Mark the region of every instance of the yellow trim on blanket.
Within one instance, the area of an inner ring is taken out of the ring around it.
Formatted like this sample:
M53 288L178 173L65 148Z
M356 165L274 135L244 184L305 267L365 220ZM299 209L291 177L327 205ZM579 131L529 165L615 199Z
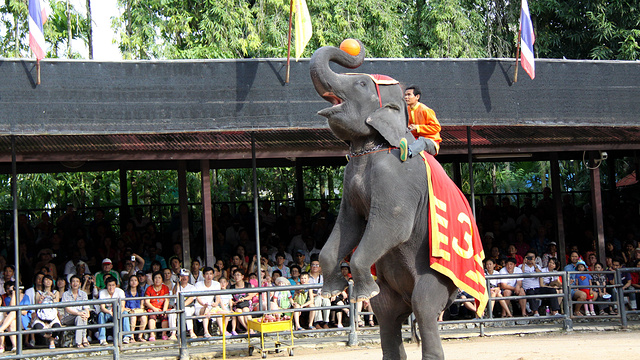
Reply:
M469 285L459 278L452 270L435 261L431 266L431 268L450 278L456 286L476 299L476 312L480 318L483 314L489 299L484 274L475 269L469 269L465 275L469 279L478 284L482 284L485 292L481 292ZM446 204L441 201L435 196L432 181L432 171L424 151L420 153L425 163L427 175L429 196L429 220L431 225L430 229L438 229L438 223L447 220L442 217L437 216L436 207L446 212ZM431 256L443 258L446 261L450 261L451 255L448 251L440 248L440 244L448 245L449 239L446 235L439 231L430 231L431 241ZM479 269L483 269L484 250L481 250L480 253L473 256L473 261L479 265Z

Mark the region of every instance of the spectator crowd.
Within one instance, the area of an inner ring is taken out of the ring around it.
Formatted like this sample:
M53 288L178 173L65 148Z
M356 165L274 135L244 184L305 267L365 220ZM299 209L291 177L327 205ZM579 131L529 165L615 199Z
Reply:
M109 324L115 318L113 302L91 305L74 303L96 299L117 301L124 315L122 319L123 343L176 339L177 320L175 294L182 292L209 292L201 296L187 297L185 303L188 336L210 338L214 330L220 335L237 335L248 330L247 322L252 316L241 314L259 310L260 299L272 309L296 309L349 304L346 291L330 298L319 296L320 290L275 291L258 294L256 287L322 283L323 279L318 255L331 230L335 217L329 210L329 203L323 203L319 212L312 216L308 212L291 217L287 206L280 206L278 217L270 211L270 201L264 201L260 210L261 258L255 256L255 237L252 233L254 218L246 204L240 204L235 215L231 214L229 206L223 204L214 224L214 263L205 265L201 233L190 241L191 259L185 264L180 231L162 234L141 208L136 208L133 216L125 222L121 231L115 232L103 209L97 209L92 221L83 221L71 204L62 215L53 222L47 212L43 212L35 224L23 213L19 217L20 286L16 285L15 267L5 261L13 253L10 248L0 250L0 291L4 306L15 305L17 293L21 304L41 304L69 302L69 306L47 308L23 312L22 324L25 329L54 329L66 325ZM297 330L343 327L343 315L348 316L348 309L341 311L309 311L283 312L291 317ZM105 326L96 331L81 329L75 331L71 345L82 349L93 343L105 345L114 340ZM27 335L23 341L26 347L43 346L54 348L62 343L60 332ZM16 331L15 312L2 312L0 331ZM231 295L215 294L218 290L247 289L243 292ZM349 265L346 261L343 266L344 280L350 280ZM359 303L359 310L372 311L368 303ZM16 336L11 336L7 346L16 347ZM368 316L368 325L375 326L374 317ZM258 271L263 282L258 285ZM364 327L363 317L357 322ZM237 315L220 317L224 313ZM0 351L4 351L4 337Z
M0 292L4 305L69 302L69 306L22 312L20 319L24 328L51 329L67 325L106 324L114 320L112 302L94 306L73 304L80 301L117 299L123 312L123 343L176 339L175 294L182 292L209 292L200 296L188 297L185 302L188 336L192 338L224 334L233 335L248 331L247 322L261 301L291 317L296 330L344 327L344 318L349 316L349 309L301 311L284 310L346 305L350 301L346 290L329 298L322 297L319 290L275 291L259 293L256 287L323 283L323 277L318 255L332 229L335 219L327 202L322 202L320 211L313 215L307 210L292 216L289 207L282 205L273 213L270 201L264 201L259 210L260 260L255 253L254 217L248 205L241 202L233 215L229 206L223 203L214 221L213 264L205 263L203 234L199 232L189 241L191 258L185 262L180 227L164 233L157 232L155 223L138 207L117 232L103 209L96 209L92 221L84 221L71 204L55 221L44 211L36 221L21 213L18 224L21 287L16 282L15 268L7 260L13 252L10 248L0 250ZM606 262L598 263L596 240L591 231L589 208L577 209L568 197L564 196L562 210L567 238L567 257L561 260L555 240L557 211L549 189L545 188L542 198L535 206L531 198L525 198L522 208L512 205L509 197L501 197L499 207L492 196L486 196L477 221L486 255L485 263L486 275L552 272L560 270L573 271L601 271L640 266L640 248L637 241L640 231L637 211L629 209L606 223ZM561 277L550 275L537 278L495 278L490 281L490 291L497 317L556 315L562 312L561 297L526 298L511 302L500 297L557 294L562 293ZM611 305L577 304L572 311L575 316L616 314L616 294L604 286L615 284L612 275L578 274L570 276L573 299L579 301L611 300ZM96 342L104 346L112 340L104 327L98 331L76 330L71 345L81 348ZM24 343L31 348L38 344L52 348L60 345L59 332L28 336ZM0 332L16 330L15 312L1 312ZM625 289L640 289L640 280L636 273L624 274L621 280ZM473 301L468 301L459 310L457 306L447 309L451 317L475 312ZM372 314L355 319L359 326L376 324ZM239 293L228 295L216 294L215 290L244 289ZM343 277L350 280L348 257L342 265ZM358 302L358 311L371 312L369 302ZM635 294L630 294L627 303L630 309L637 309ZM16 346L15 336L10 336L6 345ZM458 298L469 299L469 295L460 290ZM223 312L234 316L219 317ZM4 337L0 351L4 351Z

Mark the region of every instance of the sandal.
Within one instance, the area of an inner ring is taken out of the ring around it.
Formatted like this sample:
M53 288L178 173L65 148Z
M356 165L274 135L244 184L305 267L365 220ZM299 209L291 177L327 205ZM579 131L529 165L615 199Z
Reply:
M364 327L364 322L363 320L359 320L358 323L358 327Z
M140 342L145 342L147 341L143 338L145 337L140 336L138 340Z
M369 320L369 325L370 327L374 327L375 325L375 324L374 320Z
M84 345L81 343L80 343L75 346L78 348L84 348Z
M87 339L84 339L82 343L83 346L85 347L89 347L90 345L90 344Z
M574 314L574 316L585 316L579 311L575 311Z

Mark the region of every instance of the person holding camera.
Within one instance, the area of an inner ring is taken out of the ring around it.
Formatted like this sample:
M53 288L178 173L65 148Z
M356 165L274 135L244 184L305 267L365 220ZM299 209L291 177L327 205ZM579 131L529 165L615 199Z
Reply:
M30 299L24 295L24 290L21 286L18 292L15 289L15 282L11 280L4 282L5 295L3 306L16 306L17 301L19 298L19 305L30 305ZM6 331L13 332L17 330L16 311L0 312L0 334ZM31 321L31 311L23 310L21 312L21 320L23 328L26 329ZM12 346L12 351L16 351L17 341L16 335L11 335L10 339ZM0 353L4 352L4 336L0 336ZM18 293L18 298L14 295Z
M533 277L523 278L523 285L526 295L557 294L557 293L554 289L540 286L540 282L539 278ZM539 266L535 263L536 259L536 252L531 248L526 254L521 269L523 273L539 273L543 272ZM539 316L539 309L542 304L542 300L535 298L527 299L529 304L530 309L534 316ZM560 309L557 297L548 298L552 312L552 315L556 315Z

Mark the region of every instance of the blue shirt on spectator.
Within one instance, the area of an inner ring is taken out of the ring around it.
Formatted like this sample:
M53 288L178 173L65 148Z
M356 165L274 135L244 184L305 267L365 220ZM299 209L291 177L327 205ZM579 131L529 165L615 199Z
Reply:
M139 300L125 300L125 307L131 309L137 309L141 308L141 299L137 299ZM139 297L144 296L143 292L142 294L139 293L134 296L131 294L131 290L127 289L125 292L125 297L128 298Z

